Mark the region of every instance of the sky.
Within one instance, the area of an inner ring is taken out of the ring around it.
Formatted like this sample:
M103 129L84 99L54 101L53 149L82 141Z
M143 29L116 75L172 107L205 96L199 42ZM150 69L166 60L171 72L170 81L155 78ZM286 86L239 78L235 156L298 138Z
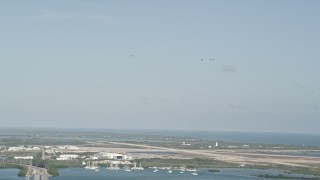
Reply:
M7 0L0 3L0 127L97 128L195 130L218 131L283 132L308 133L318 133L320 125L320 1L272 0L259 1L213 0L153 0L115 0L23 1Z

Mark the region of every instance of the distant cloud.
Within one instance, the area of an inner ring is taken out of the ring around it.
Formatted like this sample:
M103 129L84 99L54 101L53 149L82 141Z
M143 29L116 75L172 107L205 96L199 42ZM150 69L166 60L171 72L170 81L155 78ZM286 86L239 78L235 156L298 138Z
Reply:
M27 19L32 20L89 20L106 21L110 21L112 20L111 16L110 16L106 14L95 14L83 12L54 12L46 10L41 10L39 14L37 15L31 16Z
M237 68L233 65L226 65L222 67L222 71L226 73L236 73L237 72Z
M310 89L310 94L315 94L316 92L316 90L312 89L311 91Z

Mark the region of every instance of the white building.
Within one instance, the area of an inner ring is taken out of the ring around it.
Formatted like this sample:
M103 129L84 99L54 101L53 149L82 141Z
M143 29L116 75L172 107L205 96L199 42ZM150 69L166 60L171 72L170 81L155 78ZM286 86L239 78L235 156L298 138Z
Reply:
M67 145L65 146L57 146L58 149L71 150L78 150L80 149L76 146Z
M131 156L117 153L111 153L101 152L96 154L91 158L105 159L120 160L131 160L132 158Z
M24 147L23 146L20 146L16 147L10 147L9 146L8 151L23 151L24 149Z
M21 159L26 160L32 160L33 158L33 156L15 156L14 159L19 160Z
M38 147L28 147L23 150L30 151L38 151L42 150Z
M0 150L4 149L5 151L6 147L7 146L0 146Z
M191 144L184 142L183 141L181 145L186 146L190 146Z
M57 158L55 159L58 160L70 160L74 159L79 158L79 155L73 154L65 154L61 155Z
M39 151L42 150L38 147L34 146L35 147L30 146L26 147L22 146L19 146L15 147L10 147L9 146L8 151Z
M47 149L46 151L45 149L45 153L50 154L54 154L55 152L55 151L51 149Z

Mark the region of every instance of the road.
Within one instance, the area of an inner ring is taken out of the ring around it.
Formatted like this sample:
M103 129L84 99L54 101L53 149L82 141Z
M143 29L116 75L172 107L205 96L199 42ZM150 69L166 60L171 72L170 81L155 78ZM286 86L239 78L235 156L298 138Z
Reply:
M28 171L26 175L26 180L30 180L31 176L33 180L49 180L49 175L47 171L47 169L43 168L41 168L33 166L28 166Z

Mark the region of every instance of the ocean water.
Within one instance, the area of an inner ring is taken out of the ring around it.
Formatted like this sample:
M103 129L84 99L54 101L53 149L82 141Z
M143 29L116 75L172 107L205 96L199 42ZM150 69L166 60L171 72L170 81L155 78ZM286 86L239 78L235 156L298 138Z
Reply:
M209 180L213 179L226 180L247 180L262 179L251 175L264 174L276 174L283 173L282 171L268 170L244 169L222 169L221 172L217 173L208 172L206 169L202 169L198 170L198 176L191 175L191 172L186 172L180 175L179 171L174 171L170 174L165 170L159 170L158 172L154 173L152 169L141 171L135 171L127 172L123 170L109 170L102 168L98 172L90 170L86 170L82 168L69 168L65 169L59 169L60 177L50 177L49 180L104 180L108 179L113 180L163 180L161 179L170 180L184 180L182 179L191 180ZM0 180L19 180L26 179L23 177L17 177L18 169L0 169ZM294 174L290 176L295 176Z
M201 131L187 131L165 130L128 130L124 131L118 130L114 130L114 132L120 132L130 134L158 135L170 136L191 137L204 139L209 140L231 142L248 143L271 144L299 145L314 146L320 146L320 134L306 134L284 133L274 133L240 132L233 132Z
M126 129L43 129L47 132L54 134L61 131L62 133L67 132L72 133L76 133L87 132L85 133L109 132L125 134L148 135L176 136L182 137L195 138L199 138L208 140L219 141L231 142L248 143L271 144L278 145L276 144L295 145L320 146L320 132L317 134L308 134L286 133L273 133L251 132L238 132L216 131L197 131L175 130L160 130ZM25 133L27 134L34 133L42 129L28 129L24 131L15 129L14 130L8 129L0 129L0 138L21 137L19 136L25 137Z

